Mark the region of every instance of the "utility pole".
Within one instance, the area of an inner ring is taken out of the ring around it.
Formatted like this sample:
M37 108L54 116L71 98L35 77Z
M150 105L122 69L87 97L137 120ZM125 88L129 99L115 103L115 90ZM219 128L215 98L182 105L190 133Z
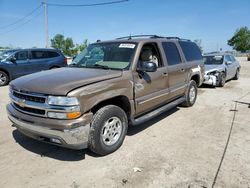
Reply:
M49 48L49 42L48 27L48 9L47 5L46 0L44 0L43 5L44 3L44 9L45 23L45 36L46 46L44 47Z

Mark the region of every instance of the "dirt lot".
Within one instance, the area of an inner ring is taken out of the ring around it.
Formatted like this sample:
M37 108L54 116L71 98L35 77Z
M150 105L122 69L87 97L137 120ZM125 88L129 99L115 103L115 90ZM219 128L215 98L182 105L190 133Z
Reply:
M176 108L145 124L130 129L122 147L116 153L103 157L98 157L87 150L77 151L60 148L35 141L22 135L13 128L7 117L5 107L8 102L8 87L0 87L0 187L75 187L191 187L235 187L250 187L250 108L246 105L233 102L235 100L250 102L250 62L241 60L242 67L241 76L238 81L229 81L224 88L200 87L197 102L192 108ZM139 169L134 173L135 167Z

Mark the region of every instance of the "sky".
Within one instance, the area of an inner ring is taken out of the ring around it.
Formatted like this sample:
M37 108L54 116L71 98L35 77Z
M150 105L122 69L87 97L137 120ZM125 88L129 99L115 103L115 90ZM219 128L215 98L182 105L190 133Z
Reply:
M152 0L131 0L123 3L109 5L86 7L60 7L48 6L48 21L49 39L53 38L58 33L62 34L66 37L71 37L75 43L82 43L86 38L91 43L97 40L108 40L123 36L142 34L155 34L163 36L177 36L182 38L194 40L200 38L204 52L215 51L221 48L224 50L231 50L226 41L232 37L237 28L244 26L250 27L250 0ZM44 10L43 6L36 11L32 15L18 23L7 27L6 25L11 24L26 15L40 5L43 0L0 0L0 46L19 47L23 48L38 47L45 47L45 27ZM85 4L115 1L116 0L47 0L47 3L72 4Z

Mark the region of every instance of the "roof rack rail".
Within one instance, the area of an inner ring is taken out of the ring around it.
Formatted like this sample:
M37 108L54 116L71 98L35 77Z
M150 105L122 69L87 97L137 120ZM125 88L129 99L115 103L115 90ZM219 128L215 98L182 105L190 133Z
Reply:
M128 36L116 38L118 40L122 39L126 39L130 40L134 38L146 37L153 38L158 38L173 39L178 40L191 41L188 39L184 39L177 37L167 37L155 35L131 35L129 36Z
M128 39L129 40L133 38L145 37L154 38L163 38L161 36L155 35L132 35L128 36L116 38L116 39L120 40L118 39Z

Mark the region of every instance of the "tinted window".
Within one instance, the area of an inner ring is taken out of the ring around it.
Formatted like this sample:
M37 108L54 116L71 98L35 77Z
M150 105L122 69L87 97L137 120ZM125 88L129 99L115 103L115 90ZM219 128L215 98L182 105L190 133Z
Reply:
M179 52L175 44L171 42L163 42L162 44L164 49L166 58L168 63L168 65L173 65L181 63L181 60Z
M209 64L207 65L216 64L222 64L223 62L223 56L219 55L217 56L204 56L204 64Z
M48 53L48 57L50 58L57 57L60 55L56 52L50 51L46 52Z
M28 58L28 52L26 51L19 51L21 52L17 52L15 55L16 60L27 60Z
M199 48L195 43L191 42L184 41L180 41L179 43L181 47L185 57L187 61L201 60L202 58L201 52Z
M32 57L33 59L37 59L48 58L48 55L46 51L31 51Z

